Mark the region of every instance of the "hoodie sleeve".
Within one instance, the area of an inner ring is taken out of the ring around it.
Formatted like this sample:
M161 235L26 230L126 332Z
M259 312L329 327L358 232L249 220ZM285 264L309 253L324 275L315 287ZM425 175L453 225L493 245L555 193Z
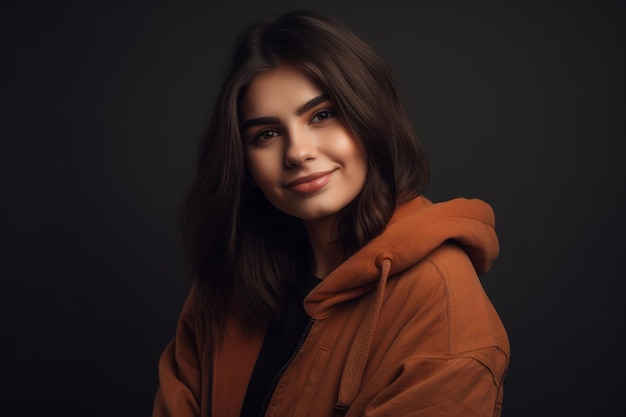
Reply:
M201 372L200 359L197 348L197 339L194 330L195 317L181 317L178 324L175 338L168 344L160 359L158 369L160 385L155 398L152 417L191 417L200 415L200 400Z

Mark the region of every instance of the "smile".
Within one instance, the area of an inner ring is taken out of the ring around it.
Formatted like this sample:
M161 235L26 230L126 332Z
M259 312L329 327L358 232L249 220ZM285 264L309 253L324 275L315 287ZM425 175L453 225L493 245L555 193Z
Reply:
M307 194L315 192L321 189L329 183L335 170L330 170L332 171L320 172L298 178L282 186L283 187L295 192L303 194Z

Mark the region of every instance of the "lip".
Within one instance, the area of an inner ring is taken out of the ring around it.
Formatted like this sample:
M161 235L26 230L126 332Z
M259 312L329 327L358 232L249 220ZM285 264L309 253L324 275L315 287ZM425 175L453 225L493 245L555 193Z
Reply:
M283 187L296 192L304 194L312 193L321 189L330 181L334 170L329 170L331 171L318 172L308 175L296 178L296 179L282 186Z

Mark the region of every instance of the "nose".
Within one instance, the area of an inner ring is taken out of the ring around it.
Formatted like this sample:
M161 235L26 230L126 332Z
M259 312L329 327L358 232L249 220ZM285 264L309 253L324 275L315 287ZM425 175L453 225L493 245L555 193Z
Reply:
M298 129L300 130L290 132L289 135L285 152L285 165L288 167L299 167L310 161L315 160L318 154L317 142L313 134L306 129Z

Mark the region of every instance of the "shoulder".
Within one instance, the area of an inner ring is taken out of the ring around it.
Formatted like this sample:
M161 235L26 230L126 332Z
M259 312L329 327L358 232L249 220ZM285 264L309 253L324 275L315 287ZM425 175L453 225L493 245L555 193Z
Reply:
M475 269L465 251L458 245L452 242L448 242L438 247L423 259L394 277L391 282L403 290L421 297L430 297L435 296L444 298L446 302L454 302L458 291L482 292L482 288Z
M460 246L451 242L440 246L421 261L390 280L390 289L388 303L392 305L403 304L399 309L406 318L407 326L429 331L438 336L437 350L448 355L454 355L490 346L508 346L504 329L488 297L468 256Z

